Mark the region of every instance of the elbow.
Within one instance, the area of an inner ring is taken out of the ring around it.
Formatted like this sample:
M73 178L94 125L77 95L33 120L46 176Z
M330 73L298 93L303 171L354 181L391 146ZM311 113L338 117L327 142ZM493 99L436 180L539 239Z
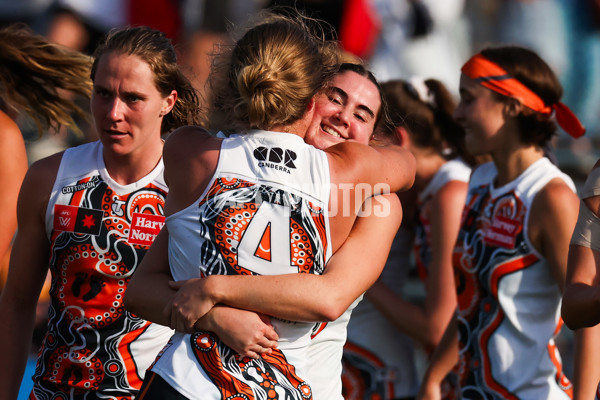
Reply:
M136 290L135 286L131 286L131 281L124 294L123 301L124 306L126 310L134 314L139 315L137 308L138 302L136 298Z
M422 345L425 349L431 350L435 349L440 342L444 334L446 326L433 326L429 328L431 329L426 329L423 333L423 335L419 337L420 341Z
M321 306L316 311L316 317L319 322L331 322L336 320L347 310L348 306L340 301L334 301L327 303L328 302L321 303Z
M587 327L592 325L585 324L580 317L580 313L573 309L568 299L564 299L561 308L561 316L563 321L568 328L572 330L575 330Z

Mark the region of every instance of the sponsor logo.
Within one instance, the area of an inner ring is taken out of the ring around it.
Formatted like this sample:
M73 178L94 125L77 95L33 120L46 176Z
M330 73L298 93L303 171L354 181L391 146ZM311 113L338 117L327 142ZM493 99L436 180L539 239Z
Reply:
M497 215L495 216L490 225L485 232L485 241L492 245L507 248L514 248L517 234L518 234L520 225L518 221Z
M298 155L293 151L276 147L268 148L269 147L260 146L254 150L253 157L259 161L258 166L270 168L285 172L289 174L291 173L290 169L296 169L294 162Z
M144 245L149 246L151 245L165 223L165 217L163 216L150 214L134 213L132 219L128 241L132 244Z
M78 191L84 190L92 188L95 188L99 181L95 180L90 180L92 181L85 182L70 186L66 186L62 188L62 194L65 194L74 193Z
M55 230L60 231L72 232L84 234L99 235L102 223L104 212L100 210L64 205L55 205L54 210L54 219L53 226Z

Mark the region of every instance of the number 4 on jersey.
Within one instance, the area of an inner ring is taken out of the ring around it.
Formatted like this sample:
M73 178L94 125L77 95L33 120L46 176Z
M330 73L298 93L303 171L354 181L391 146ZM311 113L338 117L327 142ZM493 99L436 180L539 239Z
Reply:
M238 265L260 275L272 275L298 273L298 268L291 265L290 246L290 207L265 202L261 204L245 231L238 246Z

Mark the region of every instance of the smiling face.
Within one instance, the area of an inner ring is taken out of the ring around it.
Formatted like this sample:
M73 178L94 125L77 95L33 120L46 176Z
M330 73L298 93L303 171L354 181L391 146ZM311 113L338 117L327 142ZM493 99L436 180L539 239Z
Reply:
M335 144L348 140L355 141L367 145L373 132L376 120L376 116L381 106L381 102L379 92L375 84L367 78L352 71L346 71L336 75L327 89L316 97L314 117L305 136L305 141L319 149L325 149Z
M163 97L154 84L154 75L149 65L137 56L111 52L101 56L95 77L94 86L91 102L91 108L97 132L106 152L119 156L142 154L151 149L150 154L154 154L157 144L161 144L161 125L164 115L168 113L175 103L177 96L176 91L172 91L167 97Z
M465 139L467 150L474 156L490 154L510 145L511 143L503 132L508 130L505 117L505 104L497 98L491 90L480 85L472 79L462 74L460 80L460 101L454 113L455 120L462 125L465 130Z

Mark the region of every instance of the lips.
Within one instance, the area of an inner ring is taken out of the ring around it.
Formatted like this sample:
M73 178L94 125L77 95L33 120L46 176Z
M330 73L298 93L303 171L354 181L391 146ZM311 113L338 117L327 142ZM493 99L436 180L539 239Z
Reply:
M338 138L342 138L342 137L337 131L330 127L329 126L321 125L321 130L330 135Z
M108 129L104 131L111 136L124 136L128 134L125 132L118 131L116 130Z

